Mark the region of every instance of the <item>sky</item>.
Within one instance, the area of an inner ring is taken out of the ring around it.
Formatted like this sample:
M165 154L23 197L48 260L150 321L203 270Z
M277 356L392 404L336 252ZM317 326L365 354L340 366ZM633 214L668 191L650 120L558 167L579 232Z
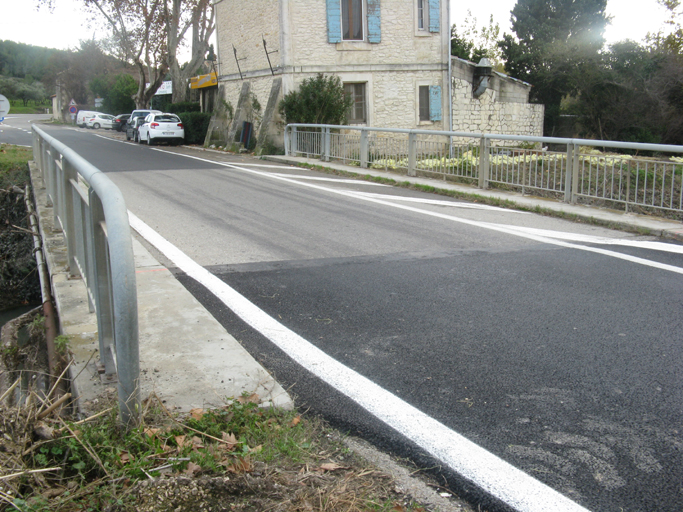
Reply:
M56 7L53 14L44 8L36 10L36 0L0 0L0 40L10 40L40 46L62 49L77 48L81 39L102 38L105 34L89 25L80 0L56 0ZM608 43L630 38L641 42L648 32L657 32L667 17L666 12L655 0L608 0L607 9L609 15L613 17L612 25L607 28L605 36ZM478 26L486 25L491 14L500 25L501 31L511 33L510 24L510 12L517 0L481 0L474 2L463 0L451 0L451 24L464 20L469 9L478 21Z

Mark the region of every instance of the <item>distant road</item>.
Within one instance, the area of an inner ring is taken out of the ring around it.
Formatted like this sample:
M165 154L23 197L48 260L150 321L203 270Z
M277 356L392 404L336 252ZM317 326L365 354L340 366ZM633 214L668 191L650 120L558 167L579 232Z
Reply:
M679 244L546 217L507 210L235 156L177 148L148 147L110 138L122 136L101 131L49 128L50 132L104 171L121 188L130 211L188 257L269 315L281 327L265 332L256 323L237 316L208 285L199 284L187 270L177 270L178 278L219 321L296 397L300 406L322 414L335 424L433 468L437 463L421 460L416 439L435 435L421 415L403 415L394 398L408 405L594 512L683 511L683 410L683 252ZM290 331L296 334L296 357L273 338ZM443 454L458 443L448 436L434 440L433 449ZM318 351L365 379L353 379L323 358ZM340 383L361 398L353 401L339 391ZM392 415L404 421L401 427L388 427ZM478 458L468 478L477 480ZM169 254L163 264L177 268Z
M22 146L32 146L31 123L42 120L50 119L50 114L14 114L10 113L0 125L0 143L3 143Z

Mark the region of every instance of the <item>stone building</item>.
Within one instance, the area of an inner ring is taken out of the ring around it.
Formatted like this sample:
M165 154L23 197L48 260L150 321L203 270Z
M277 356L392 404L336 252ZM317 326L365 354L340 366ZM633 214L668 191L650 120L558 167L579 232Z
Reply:
M354 103L348 117L351 124L381 127L468 131L498 131L529 135L542 135L543 106L528 104L528 84L495 73L488 81L489 87L481 94L474 96L474 64L450 57L449 1L444 0L292 0L216 0L216 12L219 92L228 106L228 115L222 114L222 120L234 118L226 135L230 141L245 120L254 123L260 145L267 137L276 144L281 141L283 126L277 113L277 103L288 92L297 89L301 82L320 73L339 76ZM224 121L211 124L218 130Z

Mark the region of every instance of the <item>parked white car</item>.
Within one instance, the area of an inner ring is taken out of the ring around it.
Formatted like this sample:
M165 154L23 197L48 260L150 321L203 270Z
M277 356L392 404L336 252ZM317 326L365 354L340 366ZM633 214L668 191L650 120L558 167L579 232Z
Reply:
M149 145L159 142L165 141L172 145L183 144L185 135L184 127L180 119L177 115L170 113L152 113L147 116L144 122L138 129L138 142L142 143L145 142Z
M92 111L80 110L77 114L76 121L76 125L80 127L86 127L87 120L93 116L94 115L99 113L100 112Z
M113 124L114 116L100 113L96 113L86 119L86 127L96 129L102 128L109 129L113 129Z

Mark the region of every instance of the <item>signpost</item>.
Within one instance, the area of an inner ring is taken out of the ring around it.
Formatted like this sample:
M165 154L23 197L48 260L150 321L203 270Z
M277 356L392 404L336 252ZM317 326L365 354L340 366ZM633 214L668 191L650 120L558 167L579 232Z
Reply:
M69 113L70 111L72 122L75 118L75 116L78 110L77 105L74 99L73 98L69 104Z
M10 109L10 103L9 101L5 96L0 94L0 122L4 121L5 116L9 113Z

